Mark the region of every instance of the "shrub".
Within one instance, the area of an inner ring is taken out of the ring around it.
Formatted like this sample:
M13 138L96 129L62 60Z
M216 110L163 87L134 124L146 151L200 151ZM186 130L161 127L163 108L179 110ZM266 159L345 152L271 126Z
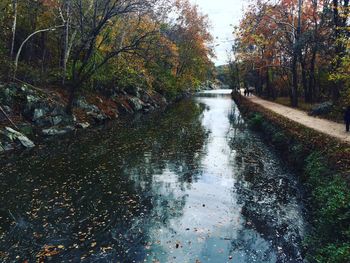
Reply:
M326 160L322 157L321 153L312 153L306 160L305 172L307 183L311 191L312 200L311 204L313 211L313 224L314 228L309 239L306 242L309 249L309 258L318 262L350 262L350 198L350 193L347 182L342 176L335 174L328 168Z
M252 114L248 121L248 124L252 129L257 130L261 130L263 123L264 119L262 115L258 113L253 113L255 114Z

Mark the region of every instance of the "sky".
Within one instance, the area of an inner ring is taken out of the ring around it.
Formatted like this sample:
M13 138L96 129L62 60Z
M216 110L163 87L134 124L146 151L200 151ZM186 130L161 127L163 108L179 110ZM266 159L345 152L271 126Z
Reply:
M228 58L228 52L231 48L233 41L233 34L232 36L233 27L239 25L239 22L243 15L243 10L244 4L248 1L240 0L191 0L191 2L198 5L203 14L207 14L212 25L211 32L215 39L215 49L217 58L214 61L216 65L220 65L227 64Z

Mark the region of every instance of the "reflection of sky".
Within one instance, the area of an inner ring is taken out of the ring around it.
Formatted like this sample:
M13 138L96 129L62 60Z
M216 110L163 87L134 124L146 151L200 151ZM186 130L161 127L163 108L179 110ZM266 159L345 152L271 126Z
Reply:
M228 59L227 52L231 49L233 36L232 35L233 30L233 26L237 26L243 14L242 9L244 4L245 4L249 1L239 0L191 0L191 2L196 4L199 6L203 13L208 14L210 20L212 25L212 29L211 31L213 35L216 40L215 45L220 44L215 48L217 57L215 61L216 65L221 65L226 63Z
M159 184L158 192L164 196L171 194L175 200L183 201L184 206L182 211L178 211L178 216L170 218L168 224L152 230L150 240L152 244L146 262L179 262L183 263L200 261L201 262L227 262L231 256L233 262L276 262L268 244L256 231L243 228L245 220L241 213L241 205L237 203L237 197L233 190L236 182L232 161L234 157L228 142L231 130L228 116L232 108L233 103L229 95L225 97L209 98L198 98L199 102L204 104L208 107L203 114L202 125L210 134L205 149L205 154L201 161L199 169L195 169L192 173L201 172L197 181L193 182L190 189L179 189L178 174L167 169L160 174L153 176L153 184ZM165 203L170 210L179 210L175 203ZM270 260L263 260L259 257L264 254L269 256ZM218 91L229 94L229 91Z

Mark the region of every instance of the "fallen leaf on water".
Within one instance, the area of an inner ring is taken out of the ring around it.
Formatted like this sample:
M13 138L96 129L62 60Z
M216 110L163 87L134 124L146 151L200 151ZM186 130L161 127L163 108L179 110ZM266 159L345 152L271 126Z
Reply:
M56 255L59 254L64 247L63 245L53 246L48 245L44 245L44 247L42 249L36 256L38 259L42 259L47 257L51 257Z

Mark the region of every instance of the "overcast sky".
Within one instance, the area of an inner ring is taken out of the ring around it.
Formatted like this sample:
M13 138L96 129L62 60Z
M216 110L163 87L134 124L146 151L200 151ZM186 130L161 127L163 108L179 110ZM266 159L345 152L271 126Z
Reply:
M231 49L233 37L232 35L233 27L234 26L239 24L239 22L243 15L243 4L248 1L240 0L192 0L190 1L198 5L203 13L208 14L212 27L211 31L214 38L218 38L215 41L215 45L220 44L215 48L217 59L214 61L216 65L226 64L228 59L227 52Z

